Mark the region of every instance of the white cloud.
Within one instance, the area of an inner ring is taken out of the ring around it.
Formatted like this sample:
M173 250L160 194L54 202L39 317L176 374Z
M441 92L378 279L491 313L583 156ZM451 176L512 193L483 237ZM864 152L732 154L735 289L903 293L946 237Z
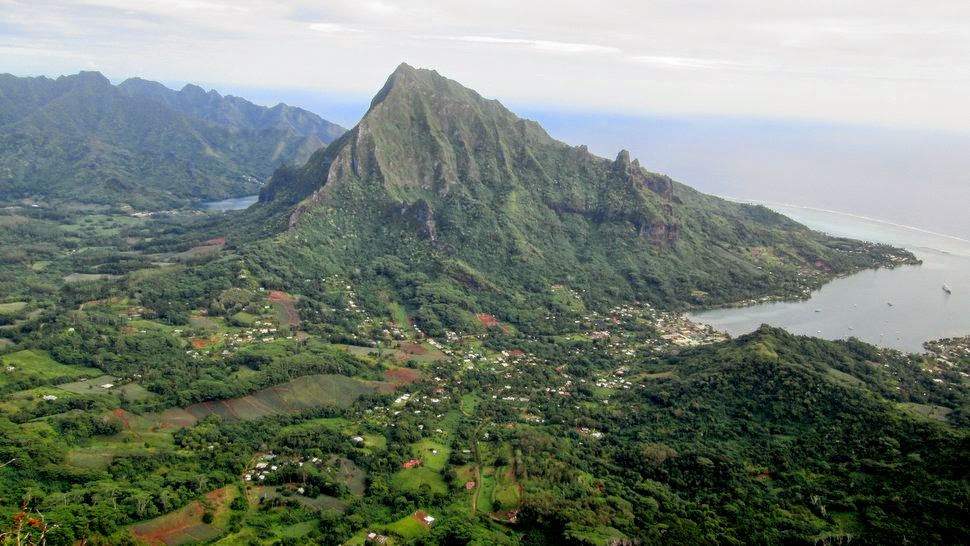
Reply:
M363 30L355 28L348 27L344 25L336 23L314 23L309 26L310 29L316 32L327 33L358 33L363 32Z
M559 53L621 53L620 48L595 44L533 39L509 38L486 36L459 36L455 37L442 36L434 38L440 39L475 43L524 46L541 50Z
M137 75L161 80L241 86L314 89L368 95L380 87L389 72L402 61L436 70L479 90L482 94L509 102L550 104L588 110L806 118L829 121L890 123L968 130L970 118L965 102L970 93L970 3L963 0L872 0L797 2L750 0L723 2L668 0L604 0L594 3L506 0L472 2L465 0L285 0L0 0L0 42L23 53L5 56L3 70L16 73L56 75L81 69L69 64L69 57L92 60L114 79Z

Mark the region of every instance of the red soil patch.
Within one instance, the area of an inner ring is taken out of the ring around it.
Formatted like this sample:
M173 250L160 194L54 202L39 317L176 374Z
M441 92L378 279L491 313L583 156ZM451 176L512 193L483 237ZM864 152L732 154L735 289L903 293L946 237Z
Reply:
M501 329L505 333L510 333L511 329L507 326L500 323L493 315L487 314L477 314L476 316L483 326L487 328L497 328Z
M489 314L477 314L476 316L483 326L489 328L498 326L498 322L495 317Z
M418 344L412 343L399 343L398 348L403 352L408 354L417 355L423 355L428 353L428 349Z
M126 326L122 328L122 333L129 334L135 333L137 331L135 327Z
M760 481L765 479L770 478L771 474L768 472L764 472L754 476L753 480L754 479Z
M123 428L130 431L131 429L129 421L129 414L124 410L120 408L113 411L112 416L119 420L122 424Z
M430 529L430 526L424 519L428 514L422 511L416 511L411 517L416 520L423 525L426 530Z
M197 501L192 503L178 513L178 517L170 517L171 521L168 526L155 529L143 529L133 528L132 531L136 536L149 543L154 545L161 544L166 544L173 539L174 536L181 534L200 523L204 512L204 507Z
M267 298L269 302L278 303L283 303L287 302L292 301L290 297L285 293L281 291L277 290L271 290Z
M226 245L226 237L222 236L205 241L203 245L209 246L218 245Z
M523 350L519 349L513 349L508 351L510 356L515 357L520 357L525 356L525 352Z
M385 381L396 387L411 383L421 379L422 373L418 370L407 368L398 368L391 370L386 370L384 373L384 377Z
M132 432L135 437L139 442L143 441L142 437L137 431L133 431L130 425L130 421L131 414L120 408L115 410L112 414L112 416L120 421L124 430Z
M213 491L205 495L207 499L211 502L215 504L220 505L224 502L227 495L227 492L225 488L221 488Z
M209 345L212 342L208 339L204 338L195 338L191 340L192 346L197 349L203 348Z

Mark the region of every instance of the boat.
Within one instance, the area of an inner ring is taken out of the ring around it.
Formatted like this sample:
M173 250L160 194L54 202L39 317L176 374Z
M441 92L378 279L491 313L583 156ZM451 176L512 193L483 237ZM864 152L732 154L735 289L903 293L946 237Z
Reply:
M952 292L951 288L945 283L943 283L942 288L943 291L948 294L951 294Z

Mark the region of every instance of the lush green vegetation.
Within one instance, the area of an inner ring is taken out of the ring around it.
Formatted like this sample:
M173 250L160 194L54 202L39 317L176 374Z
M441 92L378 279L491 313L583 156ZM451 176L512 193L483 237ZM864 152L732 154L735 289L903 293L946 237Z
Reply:
M183 206L198 200L253 194L274 169L285 163L302 163L312 153L341 134L344 130L305 110L282 105L270 109L190 85L177 92L156 83L135 78L114 86L98 72L85 72L52 80L45 78L18 78L4 73L0 79L0 200L72 201L151 210Z
M970 364L967 340L942 340L923 355L903 355L854 340L834 342L798 337L768 326L735 341L689 324L671 308L799 292L842 271L909 260L903 251L823 237L767 211L712 199L640 169L623 154L613 163L550 141L538 127L454 84L404 67L376 98L356 157L340 141L301 170L283 169L263 197L274 200L243 214L138 218L80 206L0 210L0 515L0 543L93 544L363 544L379 534L391 544L963 544L970 535ZM471 117L431 115L460 105ZM413 138L415 157L405 154L402 138ZM314 190L329 170L322 193L299 202ZM434 84L440 105L422 92Z

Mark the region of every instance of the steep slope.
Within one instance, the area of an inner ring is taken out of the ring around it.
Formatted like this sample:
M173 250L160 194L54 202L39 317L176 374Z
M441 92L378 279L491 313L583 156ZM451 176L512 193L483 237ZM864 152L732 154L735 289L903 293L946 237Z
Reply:
M264 267L283 281L291 276L287 263L300 271L340 272L371 266L360 273L394 291L430 331L471 326L471 312L491 312L519 325L559 327L576 308L557 301L550 289L556 284L572 289L583 305L601 306L637 298L666 306L721 303L772 294L792 296L837 274L880 263L890 249L824 237L764 208L735 204L697 192L662 175L645 170L623 150L613 162L552 139L536 122L520 119L500 104L435 73L402 64L390 77L361 122L300 169L282 169L261 192L261 202L288 210L285 257L268 245L262 248Z
M343 129L309 112L281 104L271 109L189 85L176 92L154 82L132 78L115 87L100 73L84 72L54 80L0 75L0 198L49 197L150 208L184 205L194 200L254 193L275 168L288 163L303 163L312 153L343 133Z

